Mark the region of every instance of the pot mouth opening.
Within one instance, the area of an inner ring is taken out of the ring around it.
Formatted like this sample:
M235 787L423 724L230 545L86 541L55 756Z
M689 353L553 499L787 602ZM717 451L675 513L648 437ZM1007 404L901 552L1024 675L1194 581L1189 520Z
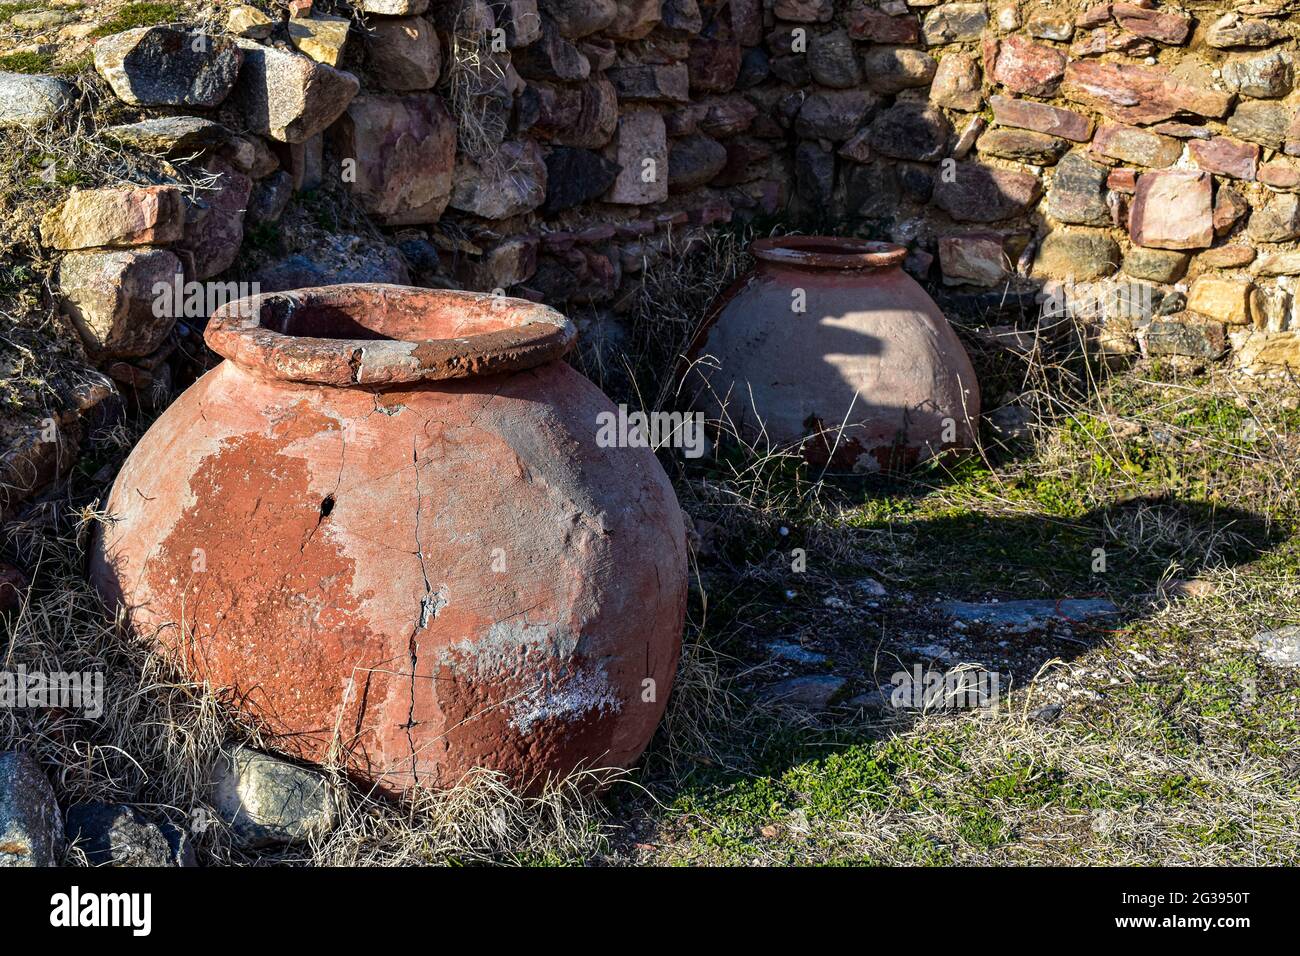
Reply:
M785 236L759 239L751 243L750 251L758 260L791 266L818 269L858 270L887 268L900 265L908 253L905 247L892 243L844 237L824 236Z
M214 351L256 375L277 380L349 387L372 387L490 375L534 367L561 358L576 341L576 329L568 319L549 306L499 295L371 283L317 287L262 294L231 302L214 312L205 331L205 341Z

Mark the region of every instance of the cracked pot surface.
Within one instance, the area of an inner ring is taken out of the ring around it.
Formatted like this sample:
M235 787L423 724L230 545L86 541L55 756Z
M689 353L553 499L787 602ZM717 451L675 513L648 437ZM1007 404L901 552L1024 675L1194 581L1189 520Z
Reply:
M558 359L573 343L573 326L548 307L488 295L356 284L262 296L221 309L209 324L208 343L229 359L203 377L163 414L124 464L107 506L111 517L92 558L92 578L109 603L127 606L136 631L157 640L193 676L228 690L232 703L272 733L275 746L305 759L322 760L336 740L347 769L389 791L454 785L473 767L503 771L525 788L576 768L623 767L637 760L662 716L679 654L686 595L685 533L677 500L661 467L647 448L598 448L596 416L615 407L594 385Z

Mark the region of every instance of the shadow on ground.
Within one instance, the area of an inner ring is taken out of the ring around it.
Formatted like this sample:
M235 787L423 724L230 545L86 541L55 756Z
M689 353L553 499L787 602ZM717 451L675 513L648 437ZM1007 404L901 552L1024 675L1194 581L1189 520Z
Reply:
M1195 588L1198 573L1256 561L1287 538L1259 514L1168 497L1119 501L1069 520L1039 516L960 513L939 517L880 521L854 530L858 548L836 554L832 567L818 567L817 528L787 528L772 541L771 561L754 563L753 542L722 542L700 562L706 642L719 655L721 681L735 696L735 718L706 754L678 754L674 773L660 776L659 738L652 749L645 781L652 791L662 782L665 796L692 786L716 793L759 776L777 777L799 763L906 731L927 708L899 707L895 690L920 676L961 672L993 679L1002 704L1054 662L1071 662L1095 647L1139 633L1155 612ZM1032 601L1029 626L996 619L1018 601ZM787 556L807 543L807 571L783 573ZM780 700L781 690L801 681L815 689ZM977 704L959 687L955 702L960 710ZM976 621L970 604L987 606L991 619ZM1053 721L1061 709L1048 707L1034 719ZM953 601L969 616L956 621ZM1085 615L1105 604L1113 613ZM726 622L723 629L710 631L710 622Z

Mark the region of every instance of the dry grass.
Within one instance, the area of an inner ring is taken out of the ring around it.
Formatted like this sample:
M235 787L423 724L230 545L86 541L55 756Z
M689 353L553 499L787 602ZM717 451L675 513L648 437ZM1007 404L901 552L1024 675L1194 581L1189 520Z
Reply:
M604 863L1276 863L1300 860L1300 678L1260 662L1249 640L1257 630L1295 621L1300 599L1300 551L1293 537L1299 516L1300 420L1293 392L1247 390L1231 375L1149 366L1113 373L1085 360L1083 328L1048 329L1026 355L990 345L970 319L961 323L991 398L1027 405L1037 418L1030 441L1004 444L988 431L976 456L951 468L853 481L811 472L791 453L731 434L717 457L692 464L664 456L697 533L684 657L667 716L641 768L594 797L582 778L561 782L539 798L521 798L490 774L475 775L453 790L399 804L364 793L327 766L346 808L342 826L315 845L258 858L235 849L220 826L195 834L201 860L215 864ZM100 483L82 474L64 492L6 529L5 553L36 573L27 603L10 622L3 664L42 670L103 670L109 687L105 717L99 722L53 711L0 711L0 746L30 746L53 775L64 800L124 799L183 826L205 808L205 769L225 739L261 740L233 720L210 690L184 681L150 650L107 621L81 573ZM711 300L745 267L745 234L684 239L648 270L621 337L583 355L583 367L619 401L651 410L674 406L673 370ZM844 706L813 715L790 712L765 693L772 681L792 673L841 673L853 695L888 685L890 671L917 661L916 643L951 641L961 662L995 668L1012 680L998 711L920 714ZM1117 625L997 643L997 635L944 633L930 606L939 598L1074 596L1110 593L1125 611ZM778 637L823 653L828 664L801 668L771 659L765 644ZM1104 541L1113 572L1093 577L1087 567L1095 541ZM866 574L886 583L887 596L867 599L856 583ZM807 573L792 577L789 551L798 545L811 557ZM1174 584L1193 577L1203 586L1189 596Z

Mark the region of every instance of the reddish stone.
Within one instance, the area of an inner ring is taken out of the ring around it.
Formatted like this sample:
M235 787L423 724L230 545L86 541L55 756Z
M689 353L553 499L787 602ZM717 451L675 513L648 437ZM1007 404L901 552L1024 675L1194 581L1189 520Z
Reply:
M1167 121L1156 124L1151 127L1151 131L1181 139L1208 139L1212 134L1206 126L1174 121Z
M1093 127L1091 119L1070 110L1026 100L1022 100L995 94L990 99L996 123L1055 135L1078 142L1086 142L1092 137Z
M1108 175L1106 184L1108 189L1132 195L1136 190L1138 174L1137 170L1123 167L1112 169Z
M229 699L280 748L309 761L337 755L344 769L388 792L453 786L474 769L496 770L529 791L580 766L629 766L646 746L667 704L679 653L687 589L685 530L671 485L650 449L630 442L613 403L560 359L574 342L574 326L551 308L495 296L376 285L343 285L257 297L221 309L207 325L206 341L228 360L203 377L159 418L124 464L106 508L115 518L96 543L89 573L110 606L125 605L139 637L153 642L192 678L229 690Z
M1215 234L1219 236L1227 235L1250 210L1250 205L1242 195L1233 189L1224 187L1218 189L1213 208L1212 221Z
M244 236L244 218L252 188L252 180L220 156L211 156L205 165L205 170L213 176L214 189L204 194L205 207L186 222L183 239L175 246L190 252L193 278L199 280L210 278L230 267L238 256Z
M526 130L536 137L558 145L594 149L605 146L614 135L619 115L618 93L606 77L598 75L579 85L555 85L529 82L520 101L521 131Z
M1193 140L1188 143L1189 155L1198 167L1207 171L1243 180L1252 181L1256 178L1256 171L1260 154L1260 146L1252 143L1246 143L1223 136L1205 140Z
M1294 190L1300 188L1300 169L1292 164L1278 161L1261 164L1258 168L1256 177L1258 181L1274 188L1285 190Z
M1241 268L1253 262L1257 254L1253 247L1245 245L1226 245L1203 252L1197 256L1197 263L1208 268Z
M1169 170L1147 173L1139 177L1130 216L1130 237L1135 244L1151 247L1178 250L1208 247L1213 242L1214 230L1212 215L1212 177L1207 173L1182 170Z
M1137 57L1153 56L1157 51L1156 45L1151 41L1114 26L1109 26L1080 33L1071 45L1069 53L1073 57L1097 56L1110 52L1120 52Z
M917 44L920 39L920 24L918 19L912 14L893 16L868 6L864 0L857 0L849 12L847 28L851 38L885 44Z
M741 66L741 49L733 32L724 19L718 18L704 32L691 41L687 64L689 75L689 88L692 93L726 93L736 86Z
M1113 118L1128 123L1148 125L1185 113L1218 118L1226 115L1234 99L1233 94L1213 90L1172 78L1164 68L1126 64L1085 61L1071 61L1066 69L1062 92L1071 99L1093 107Z
M333 132L337 154L355 161L355 176L349 180L348 188L363 210L387 226L436 222L446 208L451 193L456 150L456 124L437 95L426 93L401 96L362 95L354 99Z
M1112 13L1116 22L1125 29L1134 34L1170 45L1181 45L1187 40L1191 27L1191 18L1181 14L1164 12L1129 3L1114 3L1112 7Z
M1032 41L1020 35L1010 35L1000 41L991 37L986 39L984 45L985 72L994 81L1016 92L1045 97L1055 93L1065 73L1067 61L1065 55L1052 47Z
M1076 26L1087 29L1096 28L1112 21L1112 4L1107 3L1090 7L1079 13L1075 21Z
M165 245L181 239L184 225L185 205L180 190L174 186L90 189L74 191L56 208L45 215L41 224L41 240L46 245L63 251L106 246Z

